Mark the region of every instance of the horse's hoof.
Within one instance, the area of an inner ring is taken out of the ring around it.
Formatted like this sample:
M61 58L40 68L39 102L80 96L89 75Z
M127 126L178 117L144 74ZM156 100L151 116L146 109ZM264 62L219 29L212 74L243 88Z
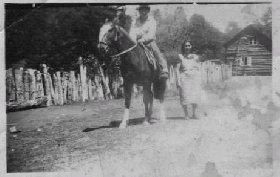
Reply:
M144 120L143 125L149 125L151 124L147 121L145 121Z
M164 123L166 122L166 118L160 118L160 121Z
M149 123L156 123L157 122L156 119L153 119L149 120Z
M122 123L119 125L119 129L126 129L127 125L126 123Z

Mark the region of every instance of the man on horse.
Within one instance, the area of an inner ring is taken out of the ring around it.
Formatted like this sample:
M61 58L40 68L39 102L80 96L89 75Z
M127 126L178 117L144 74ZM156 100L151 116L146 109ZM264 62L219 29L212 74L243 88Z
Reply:
M126 10L125 6L119 6L117 9L116 18L114 19L114 23L117 24L126 30L126 32L129 32L132 21L131 17L128 15L126 15L126 11L125 13Z
M156 35L156 28L157 24L154 18L150 15L149 14L150 10L150 6L146 5L140 5L137 9L139 12L139 17L133 22L131 27L130 30L130 36L131 36L133 40L137 41L138 43L142 43L148 47L152 52L160 66L160 78L163 79L167 79L169 74L168 73L167 62L164 56L161 52L158 46L155 41Z

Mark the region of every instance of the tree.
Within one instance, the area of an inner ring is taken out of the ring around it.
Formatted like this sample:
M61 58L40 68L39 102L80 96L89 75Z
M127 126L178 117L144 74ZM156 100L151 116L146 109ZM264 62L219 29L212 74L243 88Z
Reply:
M265 35L270 38L272 38L272 10L270 6L266 7L266 9L263 15L261 16L257 15L257 14L254 9L257 6L250 5L246 5L241 11L243 14L244 18L246 21L246 23L251 24L257 29ZM258 10L257 12L259 13L260 11Z
M38 68L40 64L44 63L56 70L63 68L66 70L73 69L79 56L90 54L98 55L96 47L97 46L100 24L105 21L106 18L112 18L115 14L115 10L108 6L100 6L54 7L50 7L47 5L36 10L24 9L6 9L6 58L7 68L20 61L25 60L27 64L27 67ZM11 25L18 17L24 17L19 21L14 25Z
M180 47L184 40L186 34L187 26L187 20L186 15L183 8L179 7L175 10L173 15L167 15L167 17L163 18L162 17L159 11L156 12L156 18L160 19L159 20L158 23L157 38L157 42L161 50L164 51L165 55L167 59L170 64L176 61L178 57L178 53L181 52Z
M211 24L205 20L204 16L196 14L194 14L190 19L188 27L187 33L190 38L192 44L195 49L199 51L200 54L206 56L205 59L220 58L223 49L222 44L223 40L223 36L221 32Z
M266 11L263 15L261 19L261 20L263 23L263 33L269 37L271 40L272 38L272 8L270 7L268 7Z
M225 35L227 41L228 40L229 40L239 33L241 30L241 29L236 21L229 21L226 28L225 32L226 36Z

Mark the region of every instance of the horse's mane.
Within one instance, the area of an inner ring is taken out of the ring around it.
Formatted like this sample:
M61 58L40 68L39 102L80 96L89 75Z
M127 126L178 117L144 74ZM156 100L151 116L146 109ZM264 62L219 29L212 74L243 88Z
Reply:
M129 40L135 44L136 44L134 40L130 37L129 33L122 27L118 25L115 26L118 26L120 30Z

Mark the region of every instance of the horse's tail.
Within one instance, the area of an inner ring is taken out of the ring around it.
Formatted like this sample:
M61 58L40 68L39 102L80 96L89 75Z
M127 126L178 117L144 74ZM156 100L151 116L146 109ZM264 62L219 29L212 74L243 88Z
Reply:
M168 80L164 79L156 79L153 84L153 88L154 98L157 99L164 99L164 96L166 88L166 81Z

